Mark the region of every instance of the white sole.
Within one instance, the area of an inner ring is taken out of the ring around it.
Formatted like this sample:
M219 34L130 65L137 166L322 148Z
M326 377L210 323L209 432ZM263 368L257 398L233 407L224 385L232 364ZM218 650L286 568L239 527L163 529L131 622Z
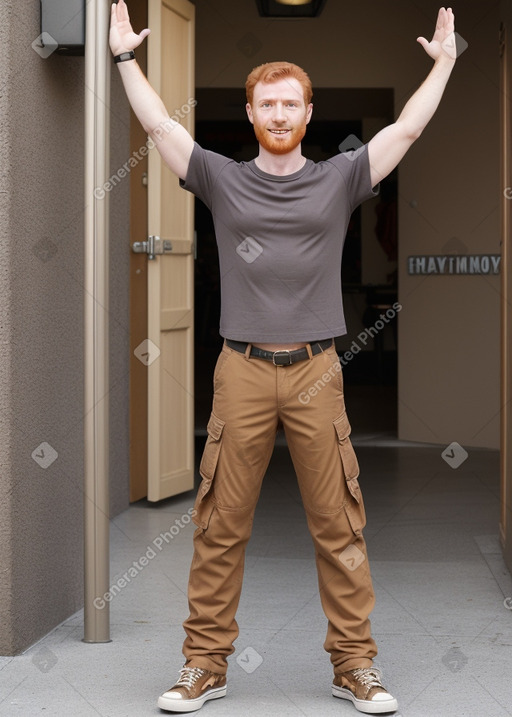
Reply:
M182 700L170 698L166 698L165 694L160 696L157 703L157 706L162 709L167 711L183 713L196 711L202 707L207 700L225 697L227 690L227 686L220 687L210 690L202 696L195 699L186 700Z
M366 700L358 700L349 689L332 685L332 693L334 697L345 699L352 701L356 709L367 714L378 714L391 713L398 710L398 704L396 699L392 698L384 701L374 702Z

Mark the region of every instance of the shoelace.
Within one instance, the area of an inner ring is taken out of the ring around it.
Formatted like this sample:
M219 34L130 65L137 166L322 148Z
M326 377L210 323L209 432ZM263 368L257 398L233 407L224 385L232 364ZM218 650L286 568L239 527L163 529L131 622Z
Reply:
M381 682L381 675L380 671L375 668L357 668L352 671L352 673L357 680L370 690L375 687L385 689Z
M176 686L183 686L188 688L192 688L197 680L204 674L204 670L200 668L194 667L185 667L180 670L180 675L179 679L176 684Z

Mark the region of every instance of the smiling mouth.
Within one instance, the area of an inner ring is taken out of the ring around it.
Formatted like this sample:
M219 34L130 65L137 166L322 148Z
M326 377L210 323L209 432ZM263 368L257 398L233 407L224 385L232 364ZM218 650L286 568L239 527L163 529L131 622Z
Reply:
M268 131L274 134L281 135L287 134L287 133L291 131L292 130L286 129L269 129Z

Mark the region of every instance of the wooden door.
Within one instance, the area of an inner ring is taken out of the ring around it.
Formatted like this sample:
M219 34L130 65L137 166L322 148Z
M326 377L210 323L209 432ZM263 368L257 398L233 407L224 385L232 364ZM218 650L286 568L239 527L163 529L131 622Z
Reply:
M147 499L154 502L194 488L194 405L193 338L194 258L193 195L179 188L178 180L163 163L154 147L149 153L147 175L147 235L156 237L169 247L169 253L144 258L147 275L147 337L134 348L135 356L147 371ZM147 50L147 75L150 83L161 97L170 115L178 119L192 134L194 123L194 6L187 0L148 0L148 26L151 30ZM138 439L132 434L132 441Z
M134 352L147 338L147 263L146 255L130 252L130 396L129 400L130 408L129 422L130 440L130 503L147 497L148 473L147 459L148 449L147 435L148 429L148 410L147 399L148 383L147 368ZM147 181L148 157L140 154L140 148L145 147L148 138L135 114L130 111L130 156L141 156L141 160L130 170L130 247L136 242L145 241L148 235L148 199ZM133 27L138 31L148 26L148 10L146 0L129 4L129 12ZM143 72L147 75L147 43L143 43L137 50L137 61Z

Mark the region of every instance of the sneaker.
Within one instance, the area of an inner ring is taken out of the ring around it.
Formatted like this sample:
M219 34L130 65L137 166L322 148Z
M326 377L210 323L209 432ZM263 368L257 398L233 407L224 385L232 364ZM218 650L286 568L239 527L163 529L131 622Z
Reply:
M226 696L226 676L214 673L208 670L196 667L185 667L180 670L180 677L174 686L160 696L157 704L161 709L173 712L191 712L200 709L207 700L220 698Z
M357 710L369 714L378 714L394 712L398 709L397 700L388 693L381 683L381 674L379 670L374 667L370 668L359 668L335 675L332 690L333 696L352 701Z

